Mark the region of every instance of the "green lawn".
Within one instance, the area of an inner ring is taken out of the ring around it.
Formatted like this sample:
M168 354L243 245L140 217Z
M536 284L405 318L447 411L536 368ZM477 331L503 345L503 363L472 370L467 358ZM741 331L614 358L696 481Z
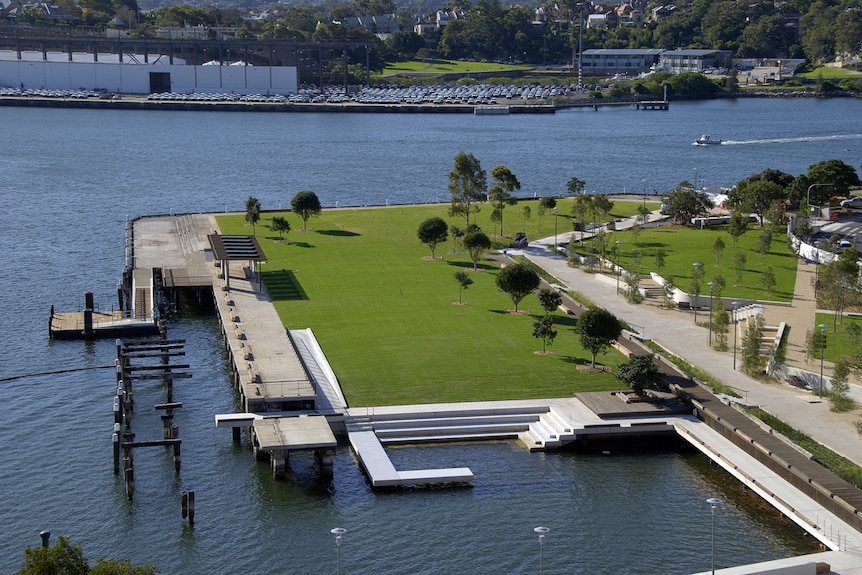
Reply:
M582 373L577 368L589 363L590 355L579 347L571 319L556 313L558 335L550 349L554 355L540 355L541 341L532 337L533 324L541 309L535 296L528 296L519 306L533 315L511 315L512 301L493 283L498 269L486 260L471 277L476 282L463 292L464 305L457 305L459 294L453 273L473 266L462 249L452 254L453 241L437 247L437 260L429 261L430 250L415 237L419 222L435 215L463 228L466 222L446 216L448 205L327 210L319 218L311 218L308 231L302 231L298 216L284 213L293 227L283 243L267 228L274 213L264 213L256 230L268 260L261 272L281 319L292 329L311 328L319 340L352 406L571 396L575 392L620 388L618 381L608 373ZM540 227L553 233L553 213L538 218L536 201L529 202L534 215L527 223L527 233L537 238ZM508 237L524 228L520 205L504 209L505 232ZM218 217L223 234L250 234L242 215ZM487 231L492 230L489 207L484 205L477 222ZM625 359L613 351L598 360L612 367ZM508 244L508 238L495 238L499 246Z
M707 283L720 274L724 277L726 286L722 296L758 300L791 301L795 282L797 258L787 249L783 234L775 235L769 253L762 256L756 250L761 230L753 223L746 234L741 237L735 249L725 226L706 227L702 230L689 227L668 226L642 230L636 240L631 231L610 232L607 245L612 246L615 241L621 241L620 265L625 269L638 270L645 274L656 270L654 258L658 248L666 252L665 266L660 273L665 278L671 277L678 288L688 291L694 274L694 262L702 262L705 272L701 293L708 296L709 290ZM768 266L772 266L776 282L772 295L764 293L761 281L763 272ZM745 254L746 262L740 283L736 281L735 256L740 252ZM726 246L719 261L713 250L714 241L720 237ZM635 260L640 253L640 264Z
M862 72L858 72L841 68L837 68L824 66L820 66L811 71L798 74L796 75L812 79L824 78L822 79L834 79L857 78L862 77Z
M452 73L487 72L522 70L526 70L531 67L527 65L513 65L490 62L443 60L434 59L419 61L415 60L391 62L386 65L383 72L383 77L407 73L412 74L427 74L431 75Z
M862 328L862 317L858 316L850 316L845 314L837 320L837 330L833 329L836 323L834 314L828 313L817 313L815 323L817 326L825 324L827 327L825 331L826 341L824 357L826 361L836 362L843 356L853 356L860 344L860 338L855 339L849 334L847 330L850 325L855 324ZM818 352L816 359L820 357Z

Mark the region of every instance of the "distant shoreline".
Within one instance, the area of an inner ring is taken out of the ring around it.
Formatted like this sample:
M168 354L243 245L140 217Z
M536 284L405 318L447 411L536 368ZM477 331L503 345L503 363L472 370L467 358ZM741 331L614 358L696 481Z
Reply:
M587 98L554 103L524 103L521 99L509 102L504 100L495 105L411 103L383 104L368 104L352 102L342 103L245 102L181 101L150 100L141 95L122 95L115 99L78 99L25 96L0 96L0 107L135 110L243 112L304 113L399 113L422 114L473 114L477 109L506 107L509 114L552 114L559 110L574 108L589 108L634 106L645 100L627 99L597 99ZM852 93L833 93L821 95L809 90L800 90L792 92L752 91L713 95L709 97L691 97L679 96L671 99L670 103L686 101L703 101L719 99L760 98L860 98L862 94Z

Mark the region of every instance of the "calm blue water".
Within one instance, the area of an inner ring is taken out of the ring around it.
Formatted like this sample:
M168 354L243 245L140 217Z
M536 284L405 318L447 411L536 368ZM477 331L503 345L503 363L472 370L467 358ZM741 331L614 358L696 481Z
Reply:
M37 545L41 529L70 536L93 562L100 556L156 562L165 573L334 573L335 547L329 528L348 528L342 551L344 574L537 573L538 545L532 528L541 524L551 528L545 547L546 573L688 573L709 569L710 530L707 497L726 498L718 524L720 566L769 559L812 549L811 542L699 456L673 450L598 457L569 454L531 454L512 443L393 450L397 465L468 465L478 476L473 489L372 493L347 448L338 452L333 482L318 482L311 462L296 457L291 481L273 483L266 465L256 463L246 447L233 447L229 432L214 429L213 414L236 410L236 398L226 378L217 328L211 319L187 314L170 323L170 337L184 338L194 378L177 384L176 399L185 403L177 418L183 443L183 474L175 479L168 454L156 448L136 452L137 493L130 505L111 469L110 430L114 377L109 369L0 381L0 573L18 569L25 545ZM314 189L326 206L444 201L453 155L462 150L473 153L487 170L504 163L520 178L524 196L561 194L572 175L586 181L589 192L664 191L684 180L727 185L769 167L800 175L816 161L837 158L856 166L862 157L862 100L748 100L674 104L670 112L569 110L552 116L455 116L183 113L0 109L0 256L4 323L0 377L113 362L112 343L50 342L47 337L48 309L77 310L89 290L103 309L116 304L115 285L122 268L126 217L165 212L241 210L248 195L259 197L265 209L286 206L297 190ZM140 384L134 426L139 438L159 436L158 414L143 407L165 400L162 389ZM193 530L180 518L179 491L197 491L197 522ZM733 144L701 149L690 143L704 131Z

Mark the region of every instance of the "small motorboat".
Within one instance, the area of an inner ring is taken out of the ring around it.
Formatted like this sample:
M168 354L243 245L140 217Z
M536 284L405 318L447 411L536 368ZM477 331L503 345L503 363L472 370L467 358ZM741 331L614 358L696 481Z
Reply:
M695 140L694 144L699 146L720 145L722 142L722 140L713 138L708 134L704 134L696 140Z

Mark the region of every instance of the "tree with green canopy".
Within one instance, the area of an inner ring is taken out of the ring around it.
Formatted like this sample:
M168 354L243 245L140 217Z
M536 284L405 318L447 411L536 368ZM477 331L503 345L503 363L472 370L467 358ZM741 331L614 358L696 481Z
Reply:
M508 205L515 205L518 200L512 195L516 190L520 190L521 185L517 178L506 165L499 165L492 169L491 173L492 183L488 193L488 198L493 208L500 226L500 235L503 236L503 209Z
M518 313L518 305L523 298L534 290L539 287L541 281L539 276L529 265L522 263L517 263L502 269L498 274L495 281L498 288L505 293L509 295L514 305L514 311Z
M462 270L454 273L454 280L458 283L459 287L459 304L463 303L462 302L462 291L468 289L469 286L473 284L473 280L470 278L468 273Z
M281 239L284 239L284 234L289 232L291 229L290 225L287 219L281 216L272 216L271 223L269 229L274 232L278 233Z
M576 328L582 347L592 353L591 367L595 369L597 355L606 351L622 332L623 326L619 319L606 309L593 306L578 317Z
M772 181L764 180L757 180L749 182L745 181L740 182L729 192L728 197L730 204L733 208L757 214L761 229L764 225L764 215L775 201L785 200L787 196L785 189Z
M68 539L61 535L53 545L47 546L27 547L24 552L24 559L22 567L16 575L153 575L158 571L154 565L133 565L129 560L98 559L97 565L91 568L84 554L81 546L70 543Z
M483 253L491 248L491 242L487 235L480 230L479 230L468 233L463 240L463 246L468 252L474 264L473 269L476 270L479 259L481 259Z
M435 251L438 244L445 242L448 238L448 225L441 217L433 217L425 220L420 224L417 231L417 235L420 241L428 246L431 250L431 258L435 259Z
M644 389L652 386L661 381L661 374L655 363L653 354L631 354L627 362L620 364L617 369L617 378L631 389L637 395L643 395Z
M312 216L319 216L322 210L321 204L317 195L311 191L300 191L294 197L291 202L292 209L299 215L303 222L303 230L307 230L307 221Z
M547 346L552 344L557 335L557 331L554 327L553 319L550 315L546 315L534 323L533 330L533 336L538 339L541 339L543 343L542 353L545 353Z
M454 157L454 168L449 174L449 184L448 188L451 195L451 205L448 212L450 216L458 216L465 217L466 225L470 226L470 214L478 213L479 209L478 203L484 201L487 195L487 174L481 167L480 161L471 154L461 151Z
M547 288L543 288L537 293L540 304L547 314L549 314L558 309L562 302L562 297L557 291Z
M707 194L694 190L693 186L687 182L682 182L679 186L670 191L665 201L665 210L668 215L680 224L686 225L690 224L695 217L699 217L707 215L713 206L712 201Z
M245 203L246 212L245 215L245 219L247 223L253 226L253 235L256 235L256 224L260 220L261 214L261 204L259 200L253 196L249 196Z

